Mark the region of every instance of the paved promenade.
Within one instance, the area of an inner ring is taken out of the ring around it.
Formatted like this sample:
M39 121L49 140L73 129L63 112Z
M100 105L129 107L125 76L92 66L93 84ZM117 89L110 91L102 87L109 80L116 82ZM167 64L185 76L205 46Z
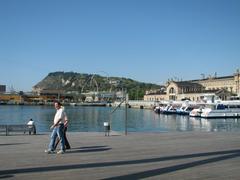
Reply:
M0 136L0 179L21 179L25 180L30 179L34 180L43 179L75 179L79 180L110 179L173 179L177 180L184 179L209 179L213 180L240 179L240 132L217 132L213 133L197 132L181 132L177 133L131 133L126 136L122 134L113 133L112 136L105 137L103 133L68 133L69 140L73 148L64 154L47 154L43 152L49 141L49 133L37 135L22 135Z

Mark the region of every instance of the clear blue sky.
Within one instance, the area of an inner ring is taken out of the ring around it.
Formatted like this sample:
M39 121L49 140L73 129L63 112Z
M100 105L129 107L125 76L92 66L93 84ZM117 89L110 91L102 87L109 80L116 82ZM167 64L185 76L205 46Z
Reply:
M0 84L4 84L8 87L12 86L17 90L29 91L32 87L46 76L49 72L62 71L70 71L82 73L98 73L102 75L125 77L140 81L161 84L165 83L169 78L177 77L184 80L196 79L201 78L201 73L208 75L217 72L218 76L232 75L240 65L240 0L234 0L0 0Z

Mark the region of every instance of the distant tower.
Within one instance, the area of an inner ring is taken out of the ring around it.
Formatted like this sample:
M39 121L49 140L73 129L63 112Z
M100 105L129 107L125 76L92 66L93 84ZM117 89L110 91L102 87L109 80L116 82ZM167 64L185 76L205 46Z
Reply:
M217 78L217 72L215 72L214 75L215 78Z
M9 92L11 93L15 93L15 90L12 84L9 88Z

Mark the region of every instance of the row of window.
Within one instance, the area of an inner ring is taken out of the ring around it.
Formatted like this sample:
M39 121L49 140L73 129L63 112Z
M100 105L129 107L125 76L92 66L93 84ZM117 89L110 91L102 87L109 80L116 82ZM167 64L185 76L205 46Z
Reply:
M223 89L227 90L231 92L233 92L233 87L222 87L220 88L207 88L207 90L218 90Z
M182 88L181 91L181 93L194 92L200 92L201 90L201 88L193 88L185 87L187 88ZM207 90L216 90L225 89L231 92L233 92L233 87L223 87L219 88L207 88ZM176 91L173 87L169 89L169 94L175 94L176 92Z
M187 100L196 101L194 100L198 101L202 99L201 97L198 97L194 98L196 97L189 98L191 97L186 97L180 100ZM146 99L148 100L146 101L157 101L166 100L163 98L157 98L151 97ZM177 100L177 96L169 96L169 100Z
M185 88L181 88L181 93L184 94L182 93L195 92L201 92L202 89L200 88L186 87ZM175 94L176 92L176 91L173 87L169 89L169 94Z

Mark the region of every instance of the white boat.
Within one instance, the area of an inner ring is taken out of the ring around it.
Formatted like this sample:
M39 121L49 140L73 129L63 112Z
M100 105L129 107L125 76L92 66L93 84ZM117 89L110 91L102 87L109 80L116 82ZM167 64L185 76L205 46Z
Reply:
M160 106L156 106L154 109L154 112L158 114L160 114L161 107Z
M205 108L203 109L202 110L201 117L206 118L240 118L240 104L224 104L220 103L222 104L207 104Z
M193 109L193 107L187 106L184 107L183 105L182 107L178 108L176 114L181 115L189 115L190 113Z
M171 105L166 106L164 109L163 109L161 113L164 114L176 114L177 111L176 108Z
M192 110L189 114L190 117L201 117L202 111L203 108L196 108Z
M72 106L77 106L77 103L68 103Z

